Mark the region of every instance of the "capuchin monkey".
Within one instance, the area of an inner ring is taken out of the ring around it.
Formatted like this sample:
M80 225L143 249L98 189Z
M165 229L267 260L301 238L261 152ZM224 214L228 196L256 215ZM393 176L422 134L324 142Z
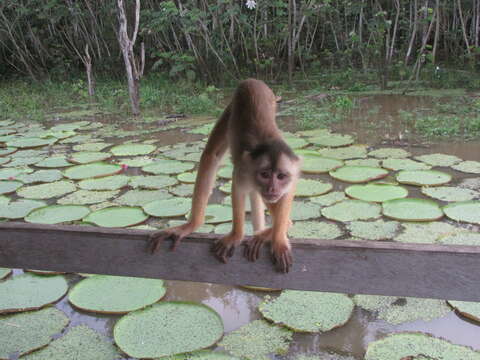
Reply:
M189 221L182 225L153 233L150 239L150 249L153 254L164 239L173 241L172 249L176 248L181 239L189 235L204 223L205 211L215 180L217 170L226 151L230 149L233 165L232 194L233 224L231 232L217 241L211 249L218 259L225 263L244 238L245 200L248 194L251 202L251 214L254 231L254 237L247 244L244 251L245 256L252 262L258 259L260 249L265 242L270 242L274 262L280 271L288 272L292 264L291 246L287 234L288 229L291 224L290 213L296 185L300 171L300 160L285 142L275 120L276 112L276 98L272 91L263 81L248 79L239 84L231 102L227 107L213 129L201 157L195 184ZM264 209L266 205L273 219L272 227L265 229Z

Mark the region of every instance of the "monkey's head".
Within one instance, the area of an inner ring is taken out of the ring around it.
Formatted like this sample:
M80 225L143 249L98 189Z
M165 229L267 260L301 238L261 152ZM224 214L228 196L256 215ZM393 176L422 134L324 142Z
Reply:
M254 185L261 195L264 201L268 203L274 203L281 199L290 189L295 180L298 178L300 170L300 160L283 140L277 139L257 145L250 153L252 167L251 170Z

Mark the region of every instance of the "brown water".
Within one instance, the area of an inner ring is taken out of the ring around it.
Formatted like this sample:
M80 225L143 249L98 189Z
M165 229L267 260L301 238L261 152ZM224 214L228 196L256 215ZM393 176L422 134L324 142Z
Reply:
M420 108L434 107L437 100L425 97L397 96L375 96L358 99L359 106L354 110L348 120L333 127L335 131L355 135L358 143L364 143L374 146L386 143L398 144L415 155L438 152L456 155L466 160L480 160L480 141L468 142L453 140L426 141L411 135L411 130L400 120L399 110L411 111ZM393 332L406 331L423 331L459 344L468 345L480 351L480 326L464 319L452 312L445 317L427 322L417 321L399 325L391 325L382 320L376 319L374 315L357 307L352 317L346 325L323 334L295 334L289 354L306 353L314 353L324 349L354 356L358 359L362 359L368 343ZM260 317L257 306L266 293L225 285L171 281L167 281L168 290L165 300L180 300L201 302L215 309L221 315L227 333ZM64 298L57 306L66 312L71 320L70 327L84 322L102 333L112 336L112 328L119 316L94 315L74 310ZM142 128L152 129L152 133L144 135L140 140L157 139L159 144L166 145L181 142L195 141L204 137L198 135L186 134L177 130L170 130L163 132L156 132L160 127L155 124L143 124L121 123L120 128L127 130ZM107 122L114 122L119 119L104 117L96 120ZM72 284L80 280L80 276L68 275ZM346 185L336 182L335 187L342 190ZM456 179L474 176L455 174ZM216 192L214 197L218 200L223 196ZM122 143L126 139L118 139L117 143ZM280 360L285 357L275 357ZM112 138L106 138L111 142Z

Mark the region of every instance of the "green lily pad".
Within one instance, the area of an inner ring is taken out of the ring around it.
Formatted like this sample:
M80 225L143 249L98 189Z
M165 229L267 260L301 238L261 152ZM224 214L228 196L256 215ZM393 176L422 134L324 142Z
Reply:
M135 176L130 178L129 185L134 188L149 189L159 189L171 186L177 184L177 180L174 178L167 175L158 175L154 176Z
M4 120L0 121L0 127L6 127L11 126L15 124L15 121L13 120Z
M4 180L0 180L0 194L8 194L14 192L23 185L23 183L19 181L12 181Z
M232 223L228 222L229 223L222 223L216 226L215 225L214 232L216 234L227 234L231 232L232 228ZM245 235L250 236L254 233L252 224L250 223L245 223L244 229L245 233ZM202 232L198 230L197 230L197 232Z
M94 143L87 143L75 145L72 149L75 151L82 152L97 152L101 151L107 147L111 145L112 144L101 142L98 142Z
M429 200L413 198L406 198L404 199L400 199L390 200L382 203L383 210L383 214L388 217L396 220L409 221L432 221L437 220L443 217L443 213L439 205L433 201Z
M480 322L480 303L478 302L456 301L451 301L451 300L447 303L454 308L456 312L463 316L476 322Z
M42 156L40 157L30 157L32 158L21 157L13 159L12 157L11 161L4 165L6 167L20 167L24 166L33 165L41 161L46 157Z
M107 191L78 190L57 200L57 204L67 205L65 204L72 205L78 204L81 205L94 204L104 202L115 197L119 192L119 190Z
M462 161L462 159L455 156L451 155L437 153L435 154L429 154L417 156L414 158L425 163L433 166L437 166L446 167L454 165Z
M408 243L435 243L441 238L452 233L456 233L458 229L452 225L444 222L430 222L426 223L402 223L401 225L404 229L403 233L402 233L393 239L396 241Z
M476 177L472 178L468 178L463 180L459 185L461 187L470 189L480 191L480 177ZM0 168L0 178L2 178L2 171Z
M148 358L167 356L203 349L215 344L223 335L223 321L217 313L205 305L182 302L161 302L145 309L132 312L124 316L116 323L113 331L115 341L122 351L131 357Z
M72 328L62 337L55 340L47 347L28 355L23 358L25 360L91 360L114 360L120 357L115 347L105 336L100 334L94 330L84 325L80 325Z
M334 186L330 183L316 180L306 179L300 179L297 184L296 189L295 195L299 197L304 197L317 196L322 195L329 192Z
M12 273L12 270L7 268L0 268L0 280L3 280L4 279Z
M437 187L422 187L422 193L428 196L439 200L448 202L457 201L467 201L472 200L479 197L480 193L473 190L463 188L459 187L454 187L441 186Z
M160 217L168 217L179 216L187 214L190 209L191 205L191 200L184 198L180 198L174 197L176 198L156 200L149 202L143 206L144 211L148 214L153 216Z
M93 140L92 135L88 134L89 135L78 135L67 138L60 141L61 144L72 144L81 143L92 142L96 142L100 139L94 139Z
M118 145L111 148L110 152L116 156L131 156L146 155L151 153L156 150L156 146L148 144L124 144L122 145Z
M421 162L416 161L409 159L405 159L389 158L391 159L386 159L382 161L382 167L391 170L395 171L406 170L427 170L431 169L431 166Z
M177 174L177 178L180 182L184 183L188 183L191 184L195 183L197 172L186 172L178 175Z
M361 183L383 178L388 175L388 171L384 169L380 168L361 166L345 166L329 172L330 176L338 180L351 183Z
M229 352L243 359L254 360L268 360L272 358L268 354L286 354L292 339L292 331L285 328L273 325L263 320L256 320L235 330L226 335L219 344Z
M232 190L232 181L229 181L229 182L222 184L218 189L224 193L227 194L231 194Z
M225 205L230 206L231 208L232 202L231 196L227 196L222 200L222 204ZM245 203L245 211L247 212L251 212L251 203L249 198Z
M68 325L69 321L68 317L61 311L53 307L49 307L44 309L37 311L4 316L0 318L0 359L8 359L16 353L21 356L48 345L52 341L52 337L60 332Z
M103 177L116 174L122 171L122 167L119 165L100 162L93 163L73 166L65 170L64 171L64 176L70 179L76 180L80 180L90 178L96 178Z
M294 360L356 360L355 358L351 356L341 355L340 354L321 351L316 351L314 355L300 354L295 356ZM419 359L414 359L417 360Z
M72 192L76 190L75 184L69 181L57 181L55 182L37 185L25 186L17 190L17 194L21 197L32 199L46 199L58 197Z
M4 148L0 148L0 157L6 156L11 154L17 151L18 149L15 147L8 147Z
M346 199L345 193L340 191L335 191L321 196L317 196L310 199L311 202L318 204L322 206L329 206L339 202Z
M345 200L343 201L328 207L323 208L321 211L323 216L329 219L344 222L349 221L362 220L375 219L380 217L381 213L381 209L380 205L359 200Z
M407 151L403 149L399 148L381 148L369 152L368 155L371 156L378 158L395 158L397 159L406 158L412 155Z
M452 359L475 360L480 359L480 353L475 351L471 348L465 346L452 344L446 340L434 337L428 334L420 333L412 333L407 332L391 334L384 338L369 343L365 356L365 360L400 360L408 358L412 356L418 356L422 355L435 359Z
M8 147L25 148L32 148L39 147L47 145L51 145L55 143L57 140L57 138L36 138L32 137L30 138L26 137L23 137L8 141L7 144Z
M50 183L59 180L63 178L61 171L57 170L39 170L29 174L19 174L16 179L26 184L43 183Z
M380 167L380 161L379 159L371 158L368 158L364 159L358 159L346 160L343 165L350 166L359 166Z
M81 310L99 313L118 314L124 314L128 312L138 310L159 301L166 293L163 280L142 278L100 275L95 275L77 283L69 292L68 299L70 303Z
M187 131L188 133L204 135L208 135L211 131L213 128L215 124L213 123L208 123L194 128Z
M80 128L89 124L91 122L87 121L77 121L75 122L58 124L50 128L51 131L71 131L76 130ZM63 114L59 114L61 118ZM78 117L80 116L76 116L74 117Z
M292 136L286 136L284 139L288 146L292 149L300 149L308 145L309 143L303 139L298 137Z
M399 186L383 184L369 184L365 185L354 185L350 186L345 189L345 193L349 196L355 199L367 201L378 202L382 202L394 199L404 198L404 197L408 196L408 191L406 188Z
M76 164L86 164L90 163L97 162L109 159L112 156L108 153L98 152L78 152L70 154L70 155L68 160L73 163Z
M150 202L157 200L162 200L171 199L173 196L164 190L130 190L124 194L114 200L114 202L121 205L134 206L141 206L145 205Z
M450 174L443 172L432 170L405 170L399 172L396 177L396 180L400 183L413 185L420 186L436 186L445 184L451 181L452 178Z
M131 178L125 175L115 175L111 176L108 176L100 178L82 180L78 183L80 188L86 190L118 190L126 186L129 182Z
M0 165L3 165L8 163L11 159L10 157L0 157Z
M303 156L302 168L302 172L307 173L316 174L325 173L334 170L343 166L343 161L340 160L323 157L318 154L313 155Z
M349 145L353 144L354 139L351 135L347 135L328 133L330 134L321 135L313 137L308 138L308 142L317 145L328 147L337 147Z
M20 275L15 276L0 283L0 313L4 313L15 312L39 309L47 305L55 302L62 298L66 293L68 289L68 285L66 279L62 276L54 276L46 277L25 273Z
M467 173L480 174L480 162L478 161L464 161L462 162L457 164L451 167L456 170Z
M142 223L148 219L148 215L146 215L140 207L133 207L119 206L117 207L110 207L95 211L91 213L83 219L83 221L93 223L99 226L106 227L125 227L137 225Z
M381 219L371 222L357 221L353 221L346 225L352 236L370 240L382 240L389 239L393 238L395 234L399 228L399 223L395 221L385 221Z
M57 168L68 167L72 166L72 163L68 162L65 156L54 156L45 159L35 164L36 167L45 168Z
M229 206L218 204L211 204L206 207L205 214L205 223L210 224L216 224L224 222L228 222L232 220L232 208Z
M223 167L219 169L217 176L224 179L232 179L233 175L233 165L226 165L228 166L223 166Z
M469 223L480 224L480 201L467 201L463 202L453 203L443 207L443 210L446 216L451 219L456 221Z
M293 225L288 231L289 236L293 238L318 239L322 239L329 240L337 238L344 234L342 231L336 224L323 221L296 221Z
M335 148L325 148L318 151L321 155L325 157L343 160L349 159L362 158L367 158L367 146L363 145L352 145L347 147Z
M447 234L444 236L438 238L439 243L443 244L454 245L463 245L480 246L480 233L471 231L457 231L459 232Z
M179 185L169 188L169 191L173 194L178 197L190 197L193 195L194 189L194 184L179 184Z
M312 202L306 202L294 201L292 205L291 215L290 216L291 220L305 220L310 219L317 218L321 216L320 211L321 206Z
M25 221L33 223L48 224L55 224L74 221L79 220L86 216L90 211L88 207L80 205L51 205L39 208L38 208L29 213L25 218Z
M132 158L126 158L118 159L117 162L118 163L122 165L125 165L129 167L142 167L152 163L154 159L147 157L136 157Z
M15 178L20 174L29 173L33 172L33 170L28 168L3 168L5 169L0 168L0 180L11 180Z
M195 352L182 354L166 357L162 357L161 360L241 360L238 358L222 352L206 350L201 350Z
M156 161L141 168L143 172L151 173L155 175L162 174L177 174L185 172L191 170L195 167L195 163L191 162L184 162L173 160L160 159Z
M264 317L273 322L287 327L295 331L302 332L325 332L344 325L352 315L354 304L352 300L346 295L342 294L311 291L304 291L284 290L278 297L273 299L268 296L265 299L259 306L259 311Z
M11 219L21 219L28 215L32 211L35 209L46 206L47 205L43 201L27 200L18 200L13 202L5 203L0 204L0 218Z
M213 232L213 230L222 225L229 225L227 224L221 224L215 227L213 226L215 225L208 224L204 224L194 231L197 233L209 233ZM168 227L174 227L179 226L185 224L185 220L169 220L168 223Z

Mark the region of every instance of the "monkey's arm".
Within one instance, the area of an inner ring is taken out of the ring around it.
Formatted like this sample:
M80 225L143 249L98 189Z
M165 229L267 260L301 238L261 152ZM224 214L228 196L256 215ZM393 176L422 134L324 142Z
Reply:
M251 220L253 227L254 234L262 231L265 227L265 205L262 198L258 191L254 190L250 192L251 216Z
M150 237L150 241L149 246L152 253L158 250L160 245L163 240L169 240L173 241L172 250L176 248L181 239L193 232L204 223L205 211L208 201L214 185L217 170L225 153L228 148L227 131L231 106L229 105L215 125L210 135L205 148L201 156L196 178L195 183L190 214L188 222L182 225L153 233Z

